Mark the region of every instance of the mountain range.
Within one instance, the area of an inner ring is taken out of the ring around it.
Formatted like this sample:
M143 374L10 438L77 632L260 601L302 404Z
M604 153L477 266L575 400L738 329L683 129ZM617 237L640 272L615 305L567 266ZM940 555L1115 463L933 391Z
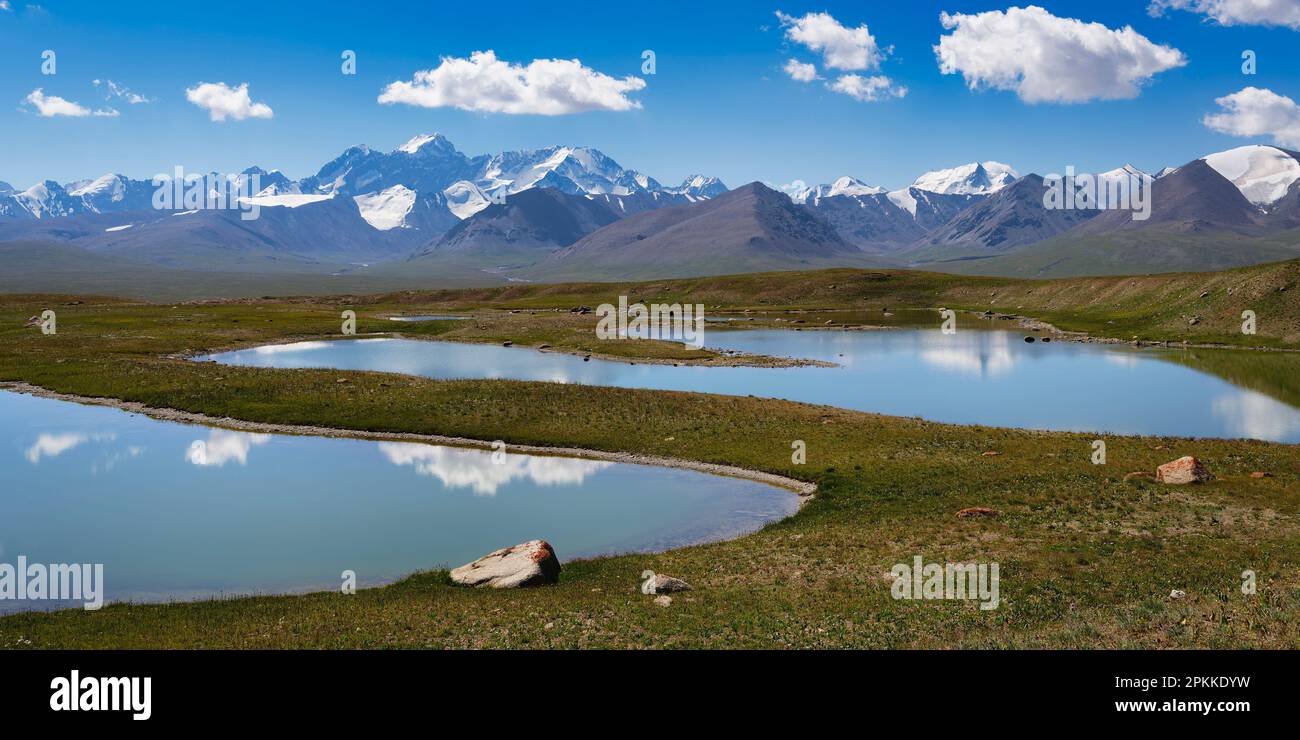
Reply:
M695 174L674 187L623 166L594 148L560 146L469 157L440 134L418 135L391 152L354 145L310 175L295 181L278 171L251 167L242 174L258 176L261 189L241 204L260 208L257 220L241 219L239 210L153 210L153 183L116 174L70 183L46 181L21 191L0 181L0 242L63 243L88 253L176 270L395 275L461 282L474 281L654 278L834 266L901 266L967 273L1045 276L1209 269L1293 257L1300 251L1300 153L1258 144L1215 153L1160 172L1151 183L1151 218L1137 221L1129 210L1051 209L1043 198L1050 184L1037 174L1019 175L1011 166L989 160L923 173L906 188L890 190L847 176L825 185L774 188L755 182L730 191L719 179ZM1145 173L1127 165L1093 177L1120 186Z

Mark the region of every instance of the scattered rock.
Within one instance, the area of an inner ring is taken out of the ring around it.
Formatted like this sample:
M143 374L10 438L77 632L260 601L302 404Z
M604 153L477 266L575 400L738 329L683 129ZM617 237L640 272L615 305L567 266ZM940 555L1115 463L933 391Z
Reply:
M1156 473L1156 478L1159 482L1169 484L1177 484L1200 483L1214 480L1215 476L1205 467L1203 463L1193 456L1186 456L1174 461L1158 466Z
M1049 337L1042 337L1041 340L1042 342L1047 343L1052 341L1053 340Z
M539 345L538 348L540 350L546 350L551 348L551 344L542 343L544 344Z
M959 511L956 515L959 518L990 517L997 517L1000 513L992 508L984 507L969 507Z
M1260 479L1265 478L1269 478L1274 477L1272 473L1264 471L1255 471L1250 473L1250 477Z
M1203 299L1209 297L1210 293L1207 291L1200 293L1200 298Z
M657 594L672 593L692 590L692 586L684 580L670 576L660 574L656 574L651 581L642 585L647 593Z
M510 347L513 346L513 341L507 340L505 341L504 341L502 346L506 347Z
M32 316L25 322L24 326L25 328L30 327L41 326L41 320L39 316Z
M1129 482L1133 480L1140 479L1147 480L1156 478L1155 474L1149 471L1137 471L1128 473L1123 477L1123 482Z
M991 450L983 452L981 456L986 457L1000 456L1002 453L998 451L993 451Z
M1025 336L1023 340L1027 343L1031 343L1035 342L1035 338L1032 336Z
M335 382L338 384L346 384L352 382L347 378L338 378Z
M1174 600L1179 600L1184 599L1187 595L1185 591L1175 589L1171 591L1169 595L1169 599Z
M672 598L668 596L658 596L652 602L657 605L662 607L666 607L670 606L672 602Z
M477 560L452 570L449 577L456 583L468 586L498 588L517 588L557 583L561 567L553 549L545 540L532 540L527 542L495 551Z

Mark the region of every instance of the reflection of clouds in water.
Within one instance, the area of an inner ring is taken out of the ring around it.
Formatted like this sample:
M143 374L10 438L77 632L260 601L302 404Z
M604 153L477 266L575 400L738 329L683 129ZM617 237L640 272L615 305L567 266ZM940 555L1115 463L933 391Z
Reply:
M281 355L287 352L304 352L310 350L321 350L328 349L332 342L293 342L288 345L268 345L261 347L253 347L252 354L267 355ZM390 342L394 340L388 337L370 337L363 339L348 339L348 341L359 343Z
M1294 408L1259 393L1245 391L1218 397L1212 401L1211 409L1214 416L1223 422L1231 435L1263 440L1278 441L1290 440L1300 436L1300 412Z
M113 441L117 435L113 433L89 434L68 432L59 434L41 433L34 444L26 450L25 455L29 462L36 464L44 457L53 458L86 442L92 440L99 442Z
M926 364L942 370L983 377L992 377L1009 373L1015 365L1015 358L1009 346L1008 335L1001 333L992 333L980 336L968 331L954 335L945 335L928 332L917 334L923 347L918 350L918 357Z
M491 452L453 448L411 443L381 443L377 446L388 461L396 465L413 465L417 473L437 478L448 488L470 488L478 495L494 495L499 487L517 479L527 479L537 485L574 485L582 483L587 476L614 464L610 462L555 457L507 454L501 463L493 463Z
M270 440L271 435L212 429L207 440L193 440L186 453L186 460L194 465L203 466L223 466L231 460L246 466L249 449L253 446L265 444Z
M102 463L92 464L91 469L91 473L108 472L113 470L120 461L137 458L145 452L143 447L131 445L125 451L112 453L108 455Z
M1130 369L1135 367L1141 362L1141 358L1135 354L1130 352L1106 351L1102 354L1103 360L1111 364L1118 365Z

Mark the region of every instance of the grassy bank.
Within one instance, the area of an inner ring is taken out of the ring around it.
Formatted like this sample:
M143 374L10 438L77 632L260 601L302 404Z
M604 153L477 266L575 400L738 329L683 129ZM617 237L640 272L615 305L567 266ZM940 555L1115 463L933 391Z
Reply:
M519 592L484 592L453 587L442 573L421 574L389 587L358 592L164 605L116 605L94 612L17 615L0 619L0 647L31 647L1300 647L1300 450L1290 445L1109 436L1107 466L1091 465L1091 436L954 426L770 400L525 382L443 381L368 372L239 368L189 362L173 355L338 333L340 309L354 307L362 316L360 331L393 330L386 313L496 308L521 311L471 322L402 324L403 333L527 344L585 342L587 318L539 310L610 301L611 287L603 285L416 294L321 302L310 300L152 306L53 296L0 298L0 380L29 382L53 390L254 421L435 434L681 457L766 471L818 483L818 495L798 515L742 539L663 553L568 563L558 586ZM1126 312L1153 337L1169 330L1157 317L1206 290L1189 277L1136 278L1134 285L1068 283L1020 295L1020 282L834 271L765 279L755 276L628 286L635 300L681 299L727 308L865 308L946 305L1051 314L1056 323L1116 327ZM928 562L999 562L1002 607L982 612L975 602L893 600L887 571L919 554ZM1220 478L1209 485L1179 488L1122 480L1128 471L1145 470L1184 454L1200 456ZM661 608L636 589L645 568L685 578L697 588ZM1295 264L1194 279L1263 290L1295 275ZM47 337L20 324L46 307L59 311L59 334ZM958 519L955 512L974 505L997 509L996 518ZM808 464L792 465L789 445L797 438L807 442ZM1257 573L1259 593L1245 596L1240 588L1246 568ZM1238 287L1221 311L1253 295ZM1291 288L1275 297L1281 307L1296 299ZM1284 344L1289 334L1266 334L1261 320L1261 337Z

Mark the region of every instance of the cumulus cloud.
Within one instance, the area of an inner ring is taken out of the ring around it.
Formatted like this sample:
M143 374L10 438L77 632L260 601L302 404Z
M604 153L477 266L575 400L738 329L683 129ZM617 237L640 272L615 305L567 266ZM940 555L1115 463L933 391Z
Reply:
M150 103L155 101L142 95L135 93L124 86L120 85L112 80L101 80L97 79L92 81L93 85L97 87L103 86L106 91L106 98L110 100L114 98L121 99L132 105Z
M42 88L36 88L23 101L32 106L41 117L84 117L88 116L105 117L115 117L120 114L117 110L110 108L104 108L92 110L75 102L53 95L45 95Z
M1277 145L1300 148L1300 106L1292 99L1263 88L1247 87L1235 93L1215 99L1222 111L1206 115L1202 120L1203 124L1213 130L1242 137L1270 136Z
M783 68L788 76L797 81L804 82L810 82L818 78L816 68L814 64L800 62L794 59L789 59Z
M888 50L881 49L865 24L852 29L844 26L826 12L809 13L797 19L778 10L776 14L785 31L785 37L792 42L800 44L815 52L821 53L825 67L833 69L856 71L877 69Z
M8 0L0 0L0 11L9 11L12 9L10 4Z
M1167 9L1183 10L1204 15L1209 19L1226 26L1244 25L1284 26L1300 31L1300 0L1153 0L1148 7L1148 13L1154 17L1162 16Z
M416 72L411 81L397 81L386 86L377 100L382 104L405 104L428 108L449 107L473 112L519 114L560 115L591 111L624 111L641 108L641 103L629 98L628 94L646 88L645 80L635 76L616 78L586 67L577 59L536 59L525 65L498 60L493 50L475 52L467 59L443 56L438 67Z
M828 89L847 95L857 100L865 102L873 102L888 98L900 98L906 95L908 88L896 85L886 76L872 76L866 77L854 74L846 74L827 84Z
M273 109L262 102L252 103L249 93L247 82L233 88L222 82L213 83L201 82L195 86L186 90L186 97L188 101L208 111L212 121L221 122L228 119L237 121L253 118L273 118Z
M966 14L941 13L942 25L953 33L942 37L934 48L942 74L961 73L970 89L989 88L1014 91L1026 103L1054 102L1071 103L1136 97L1155 74L1187 64L1186 56L1178 49L1152 42L1129 26L1114 30L1103 25L1054 16L1039 6Z

